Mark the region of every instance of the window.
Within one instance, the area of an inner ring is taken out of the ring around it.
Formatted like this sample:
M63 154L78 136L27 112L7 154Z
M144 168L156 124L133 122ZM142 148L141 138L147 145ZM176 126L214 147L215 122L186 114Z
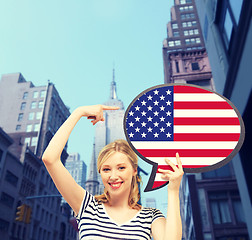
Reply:
M31 132L32 130L32 124L28 124L26 127L26 132Z
M8 170L7 171L5 177L5 181L9 182L11 184L16 187L18 182L18 177Z
M192 70L195 71L195 70L199 70L199 66L198 62L193 62L195 63L191 63Z
M34 127L34 131L38 132L39 130L39 128L40 124L35 124Z
M175 31L174 33L173 31L173 36L175 37L179 37L179 32Z
M18 121L22 121L23 117L23 113L20 113L18 116Z
M16 125L16 129L17 131L21 129L21 125Z
M33 101L31 104L31 108L30 106L31 109L35 109L37 105L37 102Z
M40 120L42 116L42 112L37 112L36 115L36 119L39 120Z
M6 193L4 192L2 192L0 200L0 202L9 207L12 207L14 202L14 198Z
M20 110L24 110L26 106L26 102L22 102L20 108Z
M176 72L179 73L179 64L176 60L175 64L176 66Z
M178 25L179 24L176 23L172 24L172 29L178 29Z
M28 120L33 120L34 118L34 112L30 112L28 118Z
M27 144L29 147L30 143L30 138L28 136L26 139L25 137L24 144Z
M37 144L38 137L32 137L31 144L31 146L36 146Z
M193 10L193 6L183 6L185 7L181 7L179 8L180 12L191 11Z
M43 98L45 97L46 91L45 90L41 90L40 93L40 97Z
M181 45L181 41L180 40L176 40L175 43L176 47L177 46Z
M180 0L180 4L192 3L192 0Z
M195 44L195 43L199 44L201 42L200 39L201 38L188 38L190 39L185 39L185 43L188 44Z
M181 14L181 19L184 19L195 18L195 14L193 13L189 13L187 14Z
M174 45L174 41L168 41L168 45L169 47L173 47Z
M236 34L241 12L243 1L231 0L223 0L220 9L220 14L217 18L218 24L219 29L226 48L229 49L230 43L233 40L231 39L233 34Z
M23 97L23 99L27 99L28 95L28 92L24 92Z
M44 102L43 101L39 101L38 106L38 108L43 108L44 104Z
M38 91L34 91L33 94L33 98L38 98Z

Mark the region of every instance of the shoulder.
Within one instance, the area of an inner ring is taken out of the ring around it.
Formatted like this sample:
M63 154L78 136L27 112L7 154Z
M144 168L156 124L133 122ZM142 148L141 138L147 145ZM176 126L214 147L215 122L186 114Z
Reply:
M145 207L143 207L140 213L142 215L146 217L147 218L151 218L151 222L153 222L155 219L160 218L164 218L164 216L160 210L155 208Z

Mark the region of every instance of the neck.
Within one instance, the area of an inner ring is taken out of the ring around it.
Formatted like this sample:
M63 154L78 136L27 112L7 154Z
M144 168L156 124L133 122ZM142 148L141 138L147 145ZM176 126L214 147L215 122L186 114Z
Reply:
M115 208L129 208L128 199L129 195L125 196L110 196L109 205L114 207Z

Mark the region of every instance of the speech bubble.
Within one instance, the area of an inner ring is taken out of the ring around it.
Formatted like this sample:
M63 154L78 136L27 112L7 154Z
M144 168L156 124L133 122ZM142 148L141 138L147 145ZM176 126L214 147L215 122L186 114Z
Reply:
M184 172L191 173L196 173L210 171L221 167L228 163L240 149L243 143L245 135L244 123L240 114L232 102L216 92L195 85L187 84L162 84L148 89L139 94L131 103L125 112L124 121L124 131L128 142L136 154L145 161L153 166L149 180L144 191L152 191L160 188L168 184L168 181L164 181L161 177L162 174L158 172L158 168L167 169L172 169L165 161L165 157L169 159L175 164L177 164L175 154L179 153Z

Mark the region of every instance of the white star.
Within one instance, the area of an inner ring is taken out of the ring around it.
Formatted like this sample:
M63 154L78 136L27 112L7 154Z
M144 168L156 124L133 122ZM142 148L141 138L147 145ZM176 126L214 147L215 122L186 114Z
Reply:
M158 138L159 134L158 133L154 133L154 137L157 138Z
M146 98L148 98L148 100L152 100L153 97L150 95Z
M154 116L158 116L159 112L155 111L154 114Z
M149 120L147 121L152 121L152 117L149 116L147 119Z
M141 129L137 127L135 130L137 132L141 131L139 130Z
M154 103L154 105L158 105L160 103L156 100Z
M131 127L133 127L134 123L132 122L130 122L129 125Z
M163 96L164 95L160 96L160 100L164 100L166 98Z
M134 134L131 132L129 135L130 138L133 138Z
M148 108L148 111L152 111L152 108L154 108L150 106L146 107Z
M159 123L157 122L155 122L154 125L154 127L158 127Z
M165 128L161 127L163 128L160 128L160 132L164 132Z
M152 132L152 128L150 127L146 130L148 130L148 132Z
M157 90L155 90L154 93L156 95L158 95L159 91Z
M139 111L140 107L138 106L136 106L135 109L137 111Z
M164 122L165 118L162 116L160 119L161 122Z
M137 116L135 119L135 121L139 121L141 119Z
M169 122L165 124L168 126L166 127L171 127L171 123Z
M146 123L144 122L141 123L142 127L146 127Z
M160 111L164 111L165 107L163 106L161 106L160 109Z
M142 111L144 112L141 112L142 116L146 116L146 112Z
M167 138L170 138L171 136L171 134L169 132L166 134Z
M171 112L169 111L165 113L168 115L166 116L171 116Z
M146 101L145 103L144 99L141 103L142 105L146 105Z
M165 103L170 106L171 104L171 102L169 100Z
M146 133L142 132L144 133L141 134L143 138L146 138Z
M128 113L130 114L128 115L133 116L134 114L134 112L132 111Z
M172 91L168 90L166 91L167 95L170 95L172 93L170 92Z

